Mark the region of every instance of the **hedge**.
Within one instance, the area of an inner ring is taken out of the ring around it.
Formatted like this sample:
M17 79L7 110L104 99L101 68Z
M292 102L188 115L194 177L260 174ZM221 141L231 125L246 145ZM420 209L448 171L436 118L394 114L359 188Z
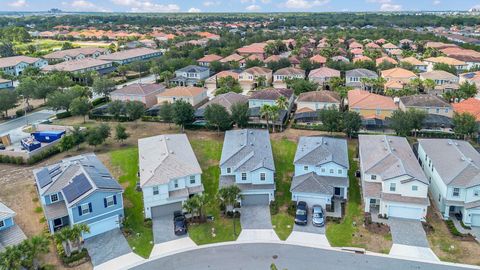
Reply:
M452 235L460 237L466 236L465 235L459 232L455 226L452 220L446 220L445 222L449 230L452 234Z
M329 131L322 125L304 125L295 123L290 126L295 129L306 130L326 131Z
M87 257L88 257L88 252L85 248L80 251L76 251L72 252L70 257L65 256L67 255L62 254L61 258L63 263L67 265L71 265L73 263L81 260Z
M56 114L56 118L58 119L62 119L67 118L72 116L70 112L68 111L60 113L58 113Z
M105 104L106 103L110 100L109 99L108 97L99 97L101 98L94 99L92 102L92 106L94 107Z
M122 116L116 117L112 115L101 115L89 113L89 119L94 120L107 121L111 121L126 122L131 121L129 117L125 116Z

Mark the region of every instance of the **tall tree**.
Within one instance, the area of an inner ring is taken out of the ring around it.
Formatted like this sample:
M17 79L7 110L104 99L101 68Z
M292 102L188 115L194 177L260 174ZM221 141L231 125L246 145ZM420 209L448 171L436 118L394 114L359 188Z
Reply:
M343 130L348 137L352 139L352 135L358 133L361 127L362 123L361 117L360 117L359 113L352 111L346 111L343 113L342 122Z
M112 115L113 115L115 119L119 120L121 115L125 115L126 113L125 103L119 100L115 100L111 102L108 107L108 112Z
M221 129L222 130L226 130L230 128L232 124L232 121L230 115L224 106L217 104L211 104L206 107L204 114L205 119L209 125L213 126L217 128L217 133L219 134Z
M173 121L173 104L170 103L166 101L164 101L159 108L158 115L161 119L161 120L165 122L170 123Z
M320 121L321 119L322 124L328 132L332 133L337 131L342 130L341 113L336 106L326 109L320 110L319 115Z
M125 106L126 112L130 120L134 121L140 119L145 113L145 104L139 101L128 101Z
M8 117L8 110L15 108L17 106L18 96L16 91L8 90L0 90L0 111L5 113L5 117Z
M174 123L182 127L182 131L183 133L185 129L185 125L192 123L194 120L194 110L193 106L189 103L180 99L173 104L173 113L174 111L173 119Z
M92 88L94 92L95 93L99 95L105 96L109 96L111 92L115 90L116 86L114 81L106 77L102 76L96 76L93 81Z
M115 129L116 133L115 135L115 139L119 142L123 142L125 140L129 137L129 135L126 131L126 129L124 125L118 124Z
M465 140L466 139L470 137L473 137L475 134L479 132L479 127L477 122L475 116L469 113L455 113L453 119L454 130L455 134L463 136Z
M85 124L86 120L86 116L89 112L91 108L91 104L87 97L78 97L73 100L72 101L69 107L69 111L73 114L71 115L83 116L83 121Z
M28 107L30 106L30 102L29 104L30 99L34 98L35 94L35 90L37 89L37 81L31 77L25 77L20 80L19 84L16 89L20 95L22 95Z
M249 118L249 108L248 103L235 103L231 108L231 116L232 120L238 127L242 128L247 126Z
M269 130L269 126L271 114L271 105L265 104L260 108L260 117L266 119L267 127L268 132Z

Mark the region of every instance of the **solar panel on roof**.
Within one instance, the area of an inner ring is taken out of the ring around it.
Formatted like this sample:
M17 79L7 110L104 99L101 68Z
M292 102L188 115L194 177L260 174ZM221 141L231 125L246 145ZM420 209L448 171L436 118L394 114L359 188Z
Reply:
M50 173L50 176L52 179L62 173L63 172L59 169L57 170L56 170Z
M55 166L49 170L49 173L52 174L58 170L60 169L60 165L57 165Z
M70 184L63 188L63 192L68 203L72 202L87 192L92 189L92 186L87 178L84 174L80 174L80 175L75 176L72 180Z
M38 172L37 175L38 183L39 181L40 188L43 188L52 182L52 179L47 168L44 168Z

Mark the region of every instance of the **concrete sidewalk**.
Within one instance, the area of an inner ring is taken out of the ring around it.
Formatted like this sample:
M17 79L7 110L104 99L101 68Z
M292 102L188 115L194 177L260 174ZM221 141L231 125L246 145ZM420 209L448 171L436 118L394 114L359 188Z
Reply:
M430 248L426 247L422 247L405 245L397 244L393 244L391 249L389 255L395 256L411 260L413 259L416 260L428 261L437 262L441 261L439 259Z
M196 243L192 241L190 237L184 237L186 238L182 238L158 244L155 244L152 251L150 255L150 258L152 258L166 255L170 253L177 253L179 252L197 247Z
M310 233L306 232L292 231L292 232L285 242L289 243L303 246L312 247L331 247L325 235L326 234Z
M137 265L146 260L143 258L132 252L131 252L101 264L93 268L95 270L106 270L123 269L127 269L131 266Z
M280 241L280 240L277 235L273 229L243 229L239 236L237 240L237 242L249 243L260 242L273 242Z

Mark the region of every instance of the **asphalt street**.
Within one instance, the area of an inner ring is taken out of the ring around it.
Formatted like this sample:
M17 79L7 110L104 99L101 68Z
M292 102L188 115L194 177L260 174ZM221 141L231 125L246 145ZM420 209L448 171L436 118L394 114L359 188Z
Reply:
M25 116L24 116L6 122L1 124L0 125L0 135L6 134L14 130L22 127L26 125L27 121L26 122ZM50 117L55 114L55 112L47 110L43 110L38 112L32 113L27 115L28 124L36 123L41 121L46 120Z
M266 244L258 243L256 244L245 244L218 246L198 249L185 253L181 253L165 257L145 263L130 269L137 270L156 270L167 269L172 270L205 269L213 270L218 269L242 269L269 270L272 263L276 265L277 269L299 270L306 269L365 270L414 270L454 270L467 269L462 267L418 262L377 256L357 254L323 249L319 249L283 244Z

